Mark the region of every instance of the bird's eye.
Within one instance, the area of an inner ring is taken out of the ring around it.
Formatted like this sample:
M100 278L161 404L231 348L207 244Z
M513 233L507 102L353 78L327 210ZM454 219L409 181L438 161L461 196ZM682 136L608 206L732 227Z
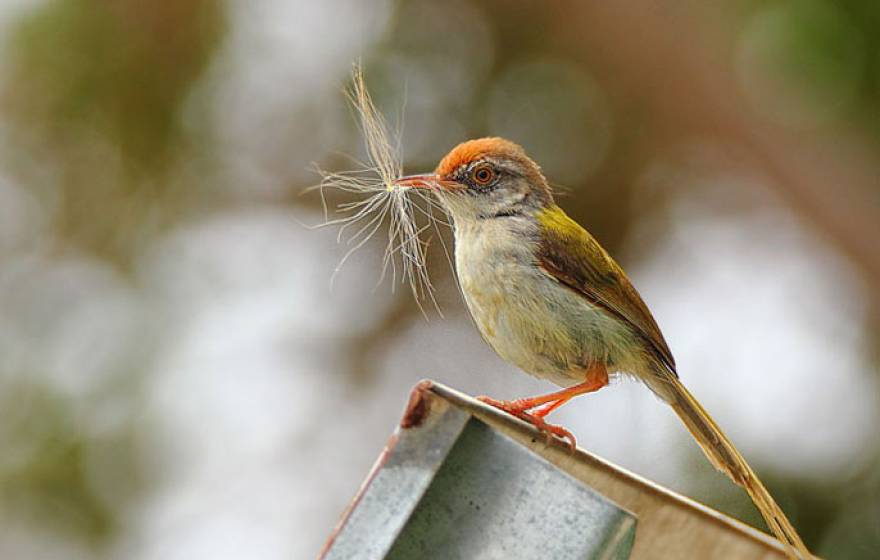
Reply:
M471 179L478 185L484 186L489 184L496 178L496 173L490 165L486 164L482 164L474 168L471 172Z

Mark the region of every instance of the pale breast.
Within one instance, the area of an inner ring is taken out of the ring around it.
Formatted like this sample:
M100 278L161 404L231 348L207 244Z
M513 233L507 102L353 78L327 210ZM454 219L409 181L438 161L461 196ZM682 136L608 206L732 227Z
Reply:
M564 386L579 381L587 364L598 361L611 364L626 362L633 347L633 334L618 321L592 305L584 298L550 278L534 263L533 248L524 240L529 238L493 222L456 232L455 258L459 279L466 303L483 337L503 359L534 375Z

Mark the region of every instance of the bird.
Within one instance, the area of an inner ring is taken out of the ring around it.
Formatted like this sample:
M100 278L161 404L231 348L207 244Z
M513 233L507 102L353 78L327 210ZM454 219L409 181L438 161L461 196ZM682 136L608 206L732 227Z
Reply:
M434 172L399 177L395 182L399 187L427 189L438 199L453 223L455 273L468 310L485 342L503 359L529 374L561 386L560 390L544 395L505 401L479 396L484 402L529 423L545 433L568 439L572 448L577 444L571 431L545 421L546 416L575 397L602 389L617 375L636 378L673 409L714 466L746 490L790 558L813 558L790 521L731 441L680 380L672 352L649 309L625 273L598 241L558 206L542 170L517 143L498 137L486 137L462 142L441 159Z

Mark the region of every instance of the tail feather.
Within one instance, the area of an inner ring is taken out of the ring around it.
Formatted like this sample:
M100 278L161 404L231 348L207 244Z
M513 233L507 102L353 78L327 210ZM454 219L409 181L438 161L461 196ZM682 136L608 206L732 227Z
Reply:
M669 375L664 377L665 390L661 393L669 403L684 423L712 464L746 491L776 537L785 545L787 554L792 559L813 559L796 530L741 454L705 410L676 377Z

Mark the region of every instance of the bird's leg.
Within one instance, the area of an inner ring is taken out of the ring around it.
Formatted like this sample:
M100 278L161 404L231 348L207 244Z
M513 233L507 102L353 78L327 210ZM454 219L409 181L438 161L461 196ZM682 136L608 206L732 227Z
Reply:
M571 400L572 396L567 396L569 397L562 398L558 400L547 403L536 410L530 413L539 418L544 418L550 413L554 410L560 407L564 404Z
M477 397L480 401L500 409L533 425L541 431L570 441L572 448L576 446L576 441L572 433L560 426L550 424L544 421L544 417L576 396L596 391L608 384L608 373L604 364L596 364L587 370L585 382L545 395L508 401L500 401L485 396ZM527 411L543 405L545 406L531 413Z
M477 396L478 400L509 413L513 415L530 410L538 406L557 401L565 397L565 392L569 390L567 389L548 394L534 397L517 399L508 401L497 400L487 396Z
M587 370L585 381L581 383L549 394L507 401L501 401L485 396L476 397L480 401L515 415L549 403L549 405L536 413L543 417L553 410L564 404L576 396L598 390L608 384L608 374L604 365L594 365Z

